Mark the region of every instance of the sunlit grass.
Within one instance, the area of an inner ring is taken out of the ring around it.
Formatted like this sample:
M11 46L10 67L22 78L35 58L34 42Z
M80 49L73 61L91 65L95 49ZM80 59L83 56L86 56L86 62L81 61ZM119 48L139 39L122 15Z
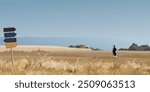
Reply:
M149 53L135 53L137 52L131 53L125 52L119 53L119 55L117 59L112 58L111 55L111 54L106 53L103 51L99 52L95 52L92 56L81 56L83 57L77 56L68 55L66 56L61 56L57 55L53 56L54 55L49 54L49 52L37 51L33 52L27 52L29 53L23 52L15 52L15 54L18 54L14 57L14 61L12 65L11 61L10 63L9 52L5 52L3 56L4 57L0 57L0 74L27 75L52 75L50 74L57 75L127 75L125 74L132 75L139 75L143 74L145 75L150 74L150 62ZM76 53L79 54L81 53Z

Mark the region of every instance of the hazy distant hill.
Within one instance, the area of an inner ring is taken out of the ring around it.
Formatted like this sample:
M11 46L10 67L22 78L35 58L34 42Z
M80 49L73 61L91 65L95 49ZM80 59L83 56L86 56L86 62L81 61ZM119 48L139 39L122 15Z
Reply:
M81 45L71 45L67 47L74 48L78 48L91 49L92 51L96 51L103 50L98 48L89 47L83 44L79 44Z
M150 51L150 46L148 45L142 45L138 46L138 44L133 43L128 49L126 48L121 48L118 50L123 50L136 51Z

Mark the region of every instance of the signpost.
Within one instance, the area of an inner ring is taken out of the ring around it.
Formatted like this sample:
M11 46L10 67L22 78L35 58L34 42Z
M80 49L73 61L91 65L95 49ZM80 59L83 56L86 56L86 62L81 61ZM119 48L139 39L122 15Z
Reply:
M4 41L5 43L9 43L16 42L16 38L5 38Z
M16 36L16 33L4 33L4 37L12 37Z
M17 40L15 36L17 35L15 32L16 28L12 27L6 27L8 28L3 28L4 34L5 39L4 40L6 47L6 48L10 48L11 54L11 61L13 64L13 49L11 49L17 46L17 42L16 44Z

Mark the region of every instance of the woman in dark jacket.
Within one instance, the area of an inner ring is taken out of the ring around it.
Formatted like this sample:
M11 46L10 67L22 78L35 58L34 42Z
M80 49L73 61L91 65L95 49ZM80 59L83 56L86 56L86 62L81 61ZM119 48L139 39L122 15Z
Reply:
M116 58L117 58L117 52L116 54L117 49L116 49L115 45L113 45L112 54L113 52L113 57Z

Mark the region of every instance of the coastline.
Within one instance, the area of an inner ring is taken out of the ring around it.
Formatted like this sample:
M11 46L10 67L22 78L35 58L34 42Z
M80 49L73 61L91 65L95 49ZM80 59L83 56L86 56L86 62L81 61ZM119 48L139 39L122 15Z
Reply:
M70 51L68 52L73 51L91 51L91 49L76 48L72 48L60 46L48 46L42 45L44 46L40 45L18 45L17 47L13 48L13 51L24 51L25 52L36 51L40 50L41 51L55 51L53 52L57 51L55 52L60 51ZM5 45L1 45L0 48L0 52L9 51L10 49L5 47Z

